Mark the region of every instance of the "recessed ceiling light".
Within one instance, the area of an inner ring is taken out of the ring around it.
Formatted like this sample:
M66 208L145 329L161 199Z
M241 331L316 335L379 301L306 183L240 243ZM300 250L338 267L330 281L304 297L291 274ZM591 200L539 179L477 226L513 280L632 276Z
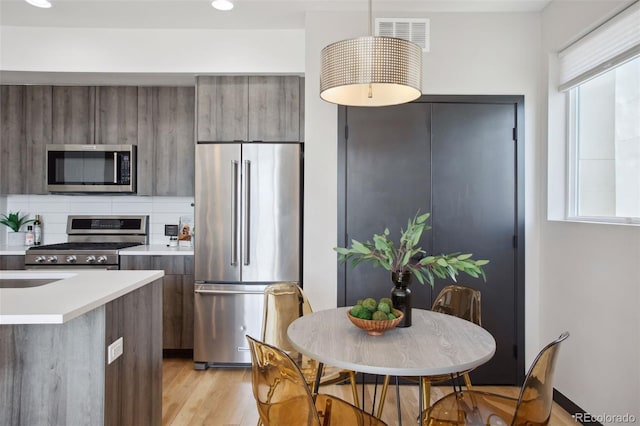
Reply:
M228 0L213 0L211 4L215 9L223 11L227 11L232 10L234 6L232 2Z
M47 0L26 0L26 2L34 6L41 8L49 8L53 5Z

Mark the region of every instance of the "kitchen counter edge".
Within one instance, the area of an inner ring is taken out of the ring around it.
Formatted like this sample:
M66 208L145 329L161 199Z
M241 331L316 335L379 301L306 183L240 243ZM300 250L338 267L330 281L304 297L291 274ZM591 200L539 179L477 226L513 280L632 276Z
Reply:
M193 255L194 251L192 247L170 247L160 244L154 244L152 245L146 245L136 246L124 249L118 251L120 255L126 256L141 255ZM19 255L25 255L28 247L22 246L14 246L0 245L0 256Z
M36 287L0 289L0 325L19 324L62 324L67 322L163 277L165 272L161 270L137 270L133 271L107 270L69 270L61 271L41 270L39 271L0 271L0 278L42 278L55 277L60 278L48 284Z

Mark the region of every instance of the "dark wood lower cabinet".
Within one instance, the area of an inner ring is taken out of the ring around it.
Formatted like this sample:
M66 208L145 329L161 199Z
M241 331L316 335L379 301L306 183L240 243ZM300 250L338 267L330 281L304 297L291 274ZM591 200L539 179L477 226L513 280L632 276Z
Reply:
M162 287L163 297L163 342L162 346L166 355L191 356L193 348L194 299L193 256L173 255L155 256L139 255L135 256L121 256L121 269L136 270L165 270Z
M162 283L157 280L63 324L0 325L0 425L139 425L160 426L162 414L162 372L161 321ZM107 364L107 347L120 337L123 337L123 354L111 363Z
M23 255L0 255L0 270L25 270L24 266L25 256Z

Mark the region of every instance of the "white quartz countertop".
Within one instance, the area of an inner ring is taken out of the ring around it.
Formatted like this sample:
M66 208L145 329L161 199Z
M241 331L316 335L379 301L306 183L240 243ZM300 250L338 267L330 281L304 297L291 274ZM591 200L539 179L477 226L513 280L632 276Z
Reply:
M25 255L27 247L23 246L9 246L2 244L0 244L0 255Z
M195 250L191 247L168 247L167 245L159 244L155 244L151 245L141 245L119 250L119 255L193 255ZM0 256L5 255L25 255L26 251L29 247L19 246L14 246L0 245Z
M124 249L118 251L121 256L144 255L193 255L195 250L191 247L169 247L166 245L156 244L158 245L144 245L131 247Z
M23 288L0 288L0 324L62 324L162 277L165 272L160 270L66 270L62 271L36 270L32 271L0 271L0 282L15 279L51 279L53 282L39 286Z

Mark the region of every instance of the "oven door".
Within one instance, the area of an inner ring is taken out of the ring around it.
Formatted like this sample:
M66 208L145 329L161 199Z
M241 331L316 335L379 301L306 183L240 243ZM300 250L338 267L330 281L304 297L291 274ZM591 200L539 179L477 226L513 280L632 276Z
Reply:
M53 144L46 147L47 157L47 190L51 192L108 192L133 193L136 189L136 145L57 145Z

